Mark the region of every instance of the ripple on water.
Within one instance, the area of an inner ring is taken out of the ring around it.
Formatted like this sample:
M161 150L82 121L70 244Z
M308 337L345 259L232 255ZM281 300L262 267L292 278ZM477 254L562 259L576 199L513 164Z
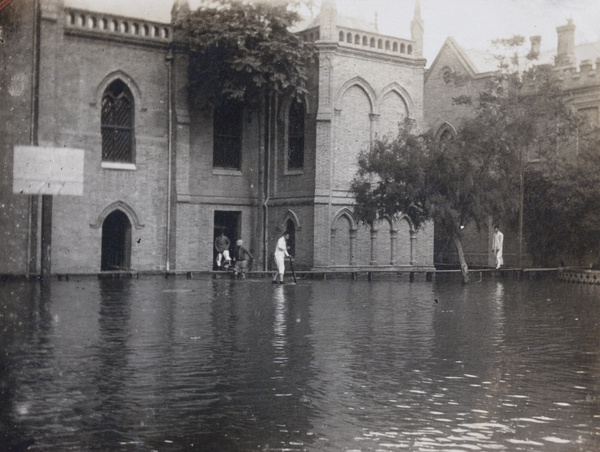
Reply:
M357 449L456 450L537 450L575 444L583 450L593 450L600 409L600 378L593 365L599 336L600 312L596 293L579 292L578 286L546 285L532 281L514 284L491 281L469 286L449 282L411 283L399 281L305 281L300 285L273 288L269 283L241 284L223 280L150 279L106 282L87 280L52 285L52 297L41 304L37 286L0 286L4 310L0 315L4 351L0 385L5 389L7 410L0 412L0 425L11 433L7 438L15 446L35 435L37 450L87 450L90 443L104 450L202 450L199 445L216 450L301 450L330 452Z

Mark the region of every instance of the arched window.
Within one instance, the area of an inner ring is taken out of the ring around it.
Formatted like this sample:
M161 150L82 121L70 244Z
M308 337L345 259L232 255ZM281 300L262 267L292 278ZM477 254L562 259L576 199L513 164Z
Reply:
M107 88L103 96L101 106L102 161L133 163L134 159L134 100L130 90L124 82L120 80L114 80Z
M294 256L296 255L295 251L296 237L295 239L296 228L294 223L291 218L286 221L286 230L289 234L289 238L287 241L288 253Z
M303 168L304 154L304 142L305 120L305 110L303 102L293 101L289 110L288 137L288 169L299 169Z
M454 141L456 136L454 130L451 125L447 124L442 126L439 130L437 134L438 139L442 148L442 149L446 149L449 144Z
M213 167L239 170L241 166L242 132L242 107L240 103L230 100L222 99L215 108L213 118Z
M454 137L452 133L449 129L445 129L440 136L440 141L445 142L446 142L450 141L454 139Z

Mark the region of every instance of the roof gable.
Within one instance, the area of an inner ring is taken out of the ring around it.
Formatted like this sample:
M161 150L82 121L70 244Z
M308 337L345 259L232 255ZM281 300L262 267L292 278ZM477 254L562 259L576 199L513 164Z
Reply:
M461 65L464 72L473 77L491 72L497 70L497 64L495 58L488 53L480 51L468 50L463 49L453 37L448 37L445 41L424 77L426 82L430 74L437 70L444 56L449 54ZM456 67L452 69L456 72L459 72Z

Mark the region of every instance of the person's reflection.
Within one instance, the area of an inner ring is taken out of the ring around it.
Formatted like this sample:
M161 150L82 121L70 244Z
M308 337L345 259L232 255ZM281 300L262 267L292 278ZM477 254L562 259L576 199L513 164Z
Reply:
M274 350L274 364L283 365L287 362L286 346L287 348L287 327L286 320L287 309L285 293L283 287L280 286L275 288L274 297L274 334L272 342Z
M493 300L496 304L500 306L503 304L504 300L504 286L502 282L498 282L497 281L496 286L494 291Z

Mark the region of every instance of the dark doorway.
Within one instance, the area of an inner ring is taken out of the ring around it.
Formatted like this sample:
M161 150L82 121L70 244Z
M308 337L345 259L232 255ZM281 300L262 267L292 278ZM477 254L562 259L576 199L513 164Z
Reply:
M213 244L216 237L220 235L221 231L230 239L230 255L233 256L233 252L237 239L240 238L240 225L241 212L235 211L214 211L214 218ZM216 263L217 251L213 245L213 271L217 269Z
M293 221L289 218L286 223L286 230L289 234L289 238L287 241L288 252L295 257L296 251L295 253L296 236L295 238L296 230L295 225Z
M131 236L131 225L127 216L121 210L116 210L107 216L103 223L102 230L102 244L101 271L129 270L130 264Z

